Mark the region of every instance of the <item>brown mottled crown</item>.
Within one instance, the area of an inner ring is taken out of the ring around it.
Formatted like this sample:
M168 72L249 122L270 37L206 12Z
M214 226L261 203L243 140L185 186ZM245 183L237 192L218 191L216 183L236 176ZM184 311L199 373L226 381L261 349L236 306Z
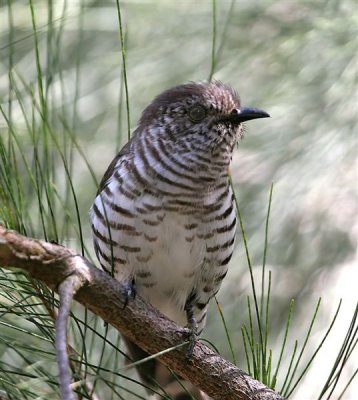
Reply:
M173 87L159 94L147 108L143 112L139 125L142 127L151 124L161 116L170 105L174 105L183 102L193 100L197 101L216 110L221 113L230 113L232 109L240 107L240 101L239 97L233 88L219 81L212 82L191 82Z

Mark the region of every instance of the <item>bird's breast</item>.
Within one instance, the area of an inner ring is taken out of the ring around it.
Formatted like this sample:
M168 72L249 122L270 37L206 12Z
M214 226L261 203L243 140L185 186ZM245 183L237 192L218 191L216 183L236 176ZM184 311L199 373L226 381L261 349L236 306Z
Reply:
M218 289L225 274L233 249L236 224L235 209L233 205L231 189L227 181L218 182L216 190L195 193L165 194L160 188L141 186L138 180L136 186L130 172L122 171L121 175L114 175L106 188L97 198L92 209L92 223L97 254L102 265L111 272L113 259L115 277L119 280L135 279L138 293L144 297L167 316L180 324L186 323L184 307L192 292L196 291L198 300L203 306Z

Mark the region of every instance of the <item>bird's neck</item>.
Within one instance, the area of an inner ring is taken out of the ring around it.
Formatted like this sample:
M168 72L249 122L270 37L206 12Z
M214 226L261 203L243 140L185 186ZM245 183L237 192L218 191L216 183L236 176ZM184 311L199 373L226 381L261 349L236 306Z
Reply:
M181 193L189 191L199 193L203 191L207 192L218 186L223 185L228 182L228 171L231 159L232 147L223 141L215 146L200 140L186 140L182 138L175 140L153 133L149 131L146 135L141 135L136 142L134 148L134 156L133 160L145 178L150 181L156 186L165 192L173 190L173 193Z

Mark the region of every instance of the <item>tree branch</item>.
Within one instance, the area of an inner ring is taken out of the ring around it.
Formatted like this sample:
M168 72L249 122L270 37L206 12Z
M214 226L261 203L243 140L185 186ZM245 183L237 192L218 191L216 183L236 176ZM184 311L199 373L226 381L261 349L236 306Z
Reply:
M25 270L34 278L41 280L57 292L61 284L67 277L74 275L83 283L75 295L75 299L94 313L113 326L122 334L149 353L154 354L187 341L187 331L168 319L138 296L124 308L126 297L126 292L122 284L94 266L88 261L69 248L25 237L13 231L8 230L0 225L0 265L6 268L15 267ZM160 356L160 361L173 370L183 378L191 382L213 398L219 400L283 400L281 396L250 376L234 365L224 359L199 341L195 346L192 358L189 363L186 357L186 348L182 347Z

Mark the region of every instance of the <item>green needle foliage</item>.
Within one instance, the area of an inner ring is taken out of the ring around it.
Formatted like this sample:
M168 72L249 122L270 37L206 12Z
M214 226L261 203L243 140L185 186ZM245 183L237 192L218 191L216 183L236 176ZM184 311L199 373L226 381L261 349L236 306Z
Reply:
M283 1L248 2L207 0L203 2L154 0L137 2L83 0L79 2L44 0L25 3L8 0L0 5L2 20L0 46L0 223L26 235L55 241L74 248L94 261L87 213L96 192L99 178L115 154L129 138L142 109L162 89L187 80L218 79L230 83L239 90L245 105L260 106L273 115L268 123L252 123L233 163L231 177L237 200L240 229L237 254L231 263L231 270L209 316L208 327L201 339L259 380L290 398L300 399L312 373L331 337L337 335L337 324L346 329L328 352L336 355L328 375L320 378L313 399L344 399L351 396L357 383L357 370L352 361L356 357L358 332L356 304L350 321L337 322L350 296L334 304L328 294L320 290L319 277L346 269L355 251L353 220L355 216L354 170L352 166L356 156L355 53L357 44L353 0L321 2L300 1L293 4ZM4 391L9 399L53 399L59 394L54 343L54 325L58 304L57 296L45 286L17 270L11 272L0 269L0 398ZM147 394L134 371L135 364L127 364L120 337L112 328L82 307L74 305L69 326L69 351L76 392L86 399L147 399ZM275 200L272 183L267 203L267 189L273 179L275 183ZM335 313L327 316L327 300Z

